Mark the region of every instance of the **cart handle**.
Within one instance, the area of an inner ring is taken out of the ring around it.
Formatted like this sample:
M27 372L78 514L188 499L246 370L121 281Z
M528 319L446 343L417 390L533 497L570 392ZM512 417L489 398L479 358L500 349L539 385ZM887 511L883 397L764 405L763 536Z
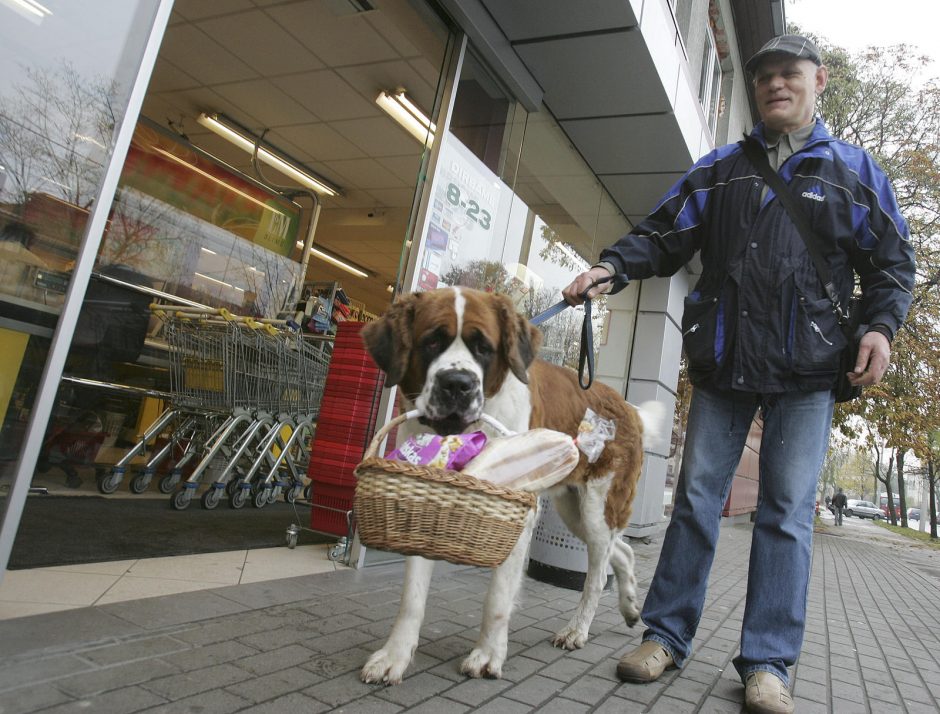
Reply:
M414 409L399 415L383 426L374 436L363 457L364 459L376 456L379 447L385 438L392 429L409 420L417 418L421 415L421 411ZM482 414L479 420L491 426L504 436L512 435L515 433L493 417L487 414Z

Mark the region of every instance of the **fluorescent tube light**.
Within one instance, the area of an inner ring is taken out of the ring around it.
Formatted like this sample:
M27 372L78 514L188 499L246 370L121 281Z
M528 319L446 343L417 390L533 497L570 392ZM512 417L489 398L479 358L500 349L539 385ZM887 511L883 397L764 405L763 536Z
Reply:
M304 186L327 196L339 196L341 191L324 179L314 176L310 172L279 156L263 146L259 146L257 152L258 159ZM203 113L197 119L198 123L249 153L254 153L257 138L221 115Z
M320 259L361 278L367 278L371 276L362 269L348 263L338 257L317 249L311 246L310 253ZM297 240L296 244L298 248L303 248L303 243Z
M433 143L436 127L424 113L408 98L404 89L398 89L393 92L383 91L376 98L376 103L403 127L407 131L425 146L429 146Z

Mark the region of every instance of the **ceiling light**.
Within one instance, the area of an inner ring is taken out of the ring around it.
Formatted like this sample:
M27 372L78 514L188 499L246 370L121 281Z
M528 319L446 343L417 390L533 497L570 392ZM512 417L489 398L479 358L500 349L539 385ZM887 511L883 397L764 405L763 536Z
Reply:
M362 278L367 278L371 275L364 270L347 262L343 259L325 252L319 249L311 247L309 252L318 258L352 274ZM296 244L298 248L303 248L303 243L298 240Z
M434 141L435 126L425 114L407 97L404 89L398 89L393 92L383 91L376 98L375 102L405 129L420 142L429 147Z
M279 156L263 146L258 146L257 151L258 159L304 186L327 196L337 196L341 194L340 189L332 185L326 180L320 177L312 175L309 170L303 169L293 162ZM201 114L197 119L198 123L249 153L254 153L259 139L243 128L220 114Z
M11 5L16 9L21 9L41 19L52 14L51 10L50 10L35 0L9 0L6 4Z

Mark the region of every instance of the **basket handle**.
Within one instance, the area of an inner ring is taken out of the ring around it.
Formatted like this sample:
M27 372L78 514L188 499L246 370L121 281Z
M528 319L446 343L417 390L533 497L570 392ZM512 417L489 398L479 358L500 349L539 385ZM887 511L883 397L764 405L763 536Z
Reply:
M374 436L363 457L364 459L376 456L379 447L384 439L392 429L409 420L419 417L422 413L416 409L400 414L382 427ZM509 429L493 417L487 414L482 414L480 420L488 424L498 431L502 436L511 435L515 433Z

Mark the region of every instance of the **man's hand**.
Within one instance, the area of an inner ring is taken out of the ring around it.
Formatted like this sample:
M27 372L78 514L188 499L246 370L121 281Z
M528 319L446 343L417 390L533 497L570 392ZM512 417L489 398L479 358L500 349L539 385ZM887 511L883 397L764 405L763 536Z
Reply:
M879 383L890 363L890 344L886 336L878 332L868 332L861 338L855 369L847 374L849 382L855 386L868 386Z
M581 296L584 291L591 287L596 280L610 276L609 271L603 267L594 267L576 277L562 292L564 298L569 304L574 306L582 304L584 300ZM592 299L598 295L606 293L611 289L612 283L604 283L606 284L592 288L588 294L588 298Z

